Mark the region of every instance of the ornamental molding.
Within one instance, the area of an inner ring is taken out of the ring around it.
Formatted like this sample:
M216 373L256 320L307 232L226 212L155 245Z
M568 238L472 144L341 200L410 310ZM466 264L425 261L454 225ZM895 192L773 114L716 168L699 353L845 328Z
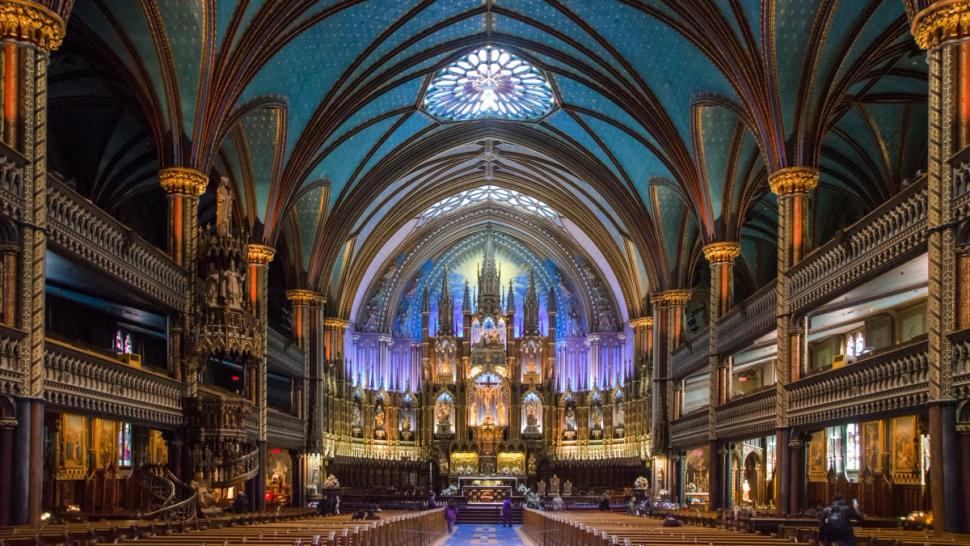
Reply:
M40 4L23 0L0 0L0 39L6 39L10 38L29 42L41 48L51 51L58 49L63 42L66 24L63 18Z
M729 241L711 243L702 248L705 259L712 264L731 264L740 253L741 249L739 242Z
M326 301L326 297L321 293L305 289L294 289L286 291L286 299L295 305L304 305L309 306L315 304L324 304Z
M912 21L911 31L918 46L924 49L933 49L947 41L961 39L970 36L970 0L942 0L934 3L916 14Z
M807 193L814 189L819 183L819 169L812 167L787 167L775 171L769 175L768 180L771 191L778 196L782 196L799 193Z
M336 329L347 329L350 325L350 321L345 319L334 317L328 317L324 319L323 325L325 328Z
M275 249L272 247L267 245L251 243L251 244L246 245L246 254L248 263L258 265L267 265L272 262L275 255Z
M690 290L684 289L676 289L658 293L651 296L651 303L656 306L666 307L669 306L683 306L690 300Z
M159 171L159 179L160 185L165 192L171 194L181 194L195 197L199 197L205 192L208 182L208 176L203 172L193 169L185 167L169 167Z

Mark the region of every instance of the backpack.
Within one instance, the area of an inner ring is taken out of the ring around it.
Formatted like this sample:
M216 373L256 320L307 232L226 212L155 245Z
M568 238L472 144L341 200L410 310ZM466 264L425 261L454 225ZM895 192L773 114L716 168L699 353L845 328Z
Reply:
M832 504L825 512L822 528L824 535L830 537L844 537L851 535L851 525L848 510L843 506L839 504Z

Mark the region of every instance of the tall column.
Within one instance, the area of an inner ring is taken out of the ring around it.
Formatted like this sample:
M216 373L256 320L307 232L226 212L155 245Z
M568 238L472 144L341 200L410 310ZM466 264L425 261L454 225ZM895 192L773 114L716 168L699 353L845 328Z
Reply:
M961 523L959 503L959 468L956 460L954 371L956 356L949 334L957 329L957 309L970 303L960 300L957 290L957 233L958 211L953 208L954 186L951 158L970 144L970 41L970 0L952 0L931 2L910 0L906 4L912 22L911 31L918 45L926 50L929 70L928 117L928 243L929 281L927 323L928 335L928 356L930 467L930 496L936 531L958 532L966 529Z
M633 394L635 398L635 419L633 423L641 457L645 459L651 457L650 431L645 424L651 423L650 392L652 381L652 366L653 334L654 319L651 315L630 320L630 325L634 333L634 354L633 358L635 378L634 384L636 388Z
M11 506L13 501L11 485L15 478L12 473L14 453L13 447L16 427L18 423L14 416L0 416L0 526L11 525Z
M800 351L800 335L796 330L790 308L788 274L789 269L801 259L806 249L806 239L805 235L809 194L818 185L819 171L812 167L790 167L775 171L769 177L769 185L778 202L777 314L776 399L776 464L777 504L780 514L790 513L789 498L790 477L788 439L788 408L787 383L798 378L801 366Z
M315 291L298 289L286 291L286 296L292 307L294 340L304 355L304 369L298 413L304 421L305 431L305 443L303 453L294 459L299 461L298 470L293 473L305 478L309 474L306 465L309 459L306 455L322 453L323 432L321 418L323 401L322 390L322 329L322 306L325 301L325 297ZM307 484L301 483L301 487L297 488L294 482L294 505L305 506L304 497Z
M168 250L174 261L193 274L188 275L188 284L181 308L181 319L169 332L169 357L176 380L186 380L190 372L183 345L184 338L187 332L191 332L195 289L197 279L196 270L198 242L198 203L208 184L208 176L204 173L191 168L179 167L169 167L159 171L159 183L166 195L168 207Z
M729 311L734 299L734 281L733 276L734 260L740 253L740 243L731 241L713 243L704 247L703 252L710 265L709 338L708 364L709 372L708 438L709 442L709 479L710 509L715 510L724 505L721 493L720 478L723 473L720 464L721 459L717 454L719 448L716 433L716 410L718 405L727 402L727 382L730 372L727 366L729 360L722 360L718 345L718 321Z
M20 224L19 259L5 258L4 269L14 264L19 286L16 308L5 306L5 311L18 315L14 321L25 334L16 360L22 373L21 400L18 404L17 458L26 458L18 467L27 474L17 480L26 479L26 490L20 492L15 482L14 499L27 510L14 510L13 523L39 523L41 510L43 459L42 423L44 410L45 263L47 219L47 163L46 159L47 97L47 71L51 51L59 47L64 38L65 22L60 15L33 1L0 0L0 37L3 47L1 76L4 82L1 89L3 109L2 142L24 156L22 193L18 197L21 211L16 221ZM32 423L27 414L38 419L39 423Z
M246 294L259 324L258 334L260 338L257 343L256 402L258 417L259 474L256 479L254 505L257 510L265 510L265 472L267 425L267 313L268 296L267 291L269 262L274 258L275 251L272 247L260 244L250 244L246 246L248 268Z
M338 423L350 424L345 415L340 414L343 409L341 396L345 391L345 364L344 351L345 333L350 325L349 321L334 317L328 317L323 320L324 334L323 339L322 397L324 401L318 418L322 421L320 427L324 434L324 441L323 452L326 457L333 457L333 448L327 442L328 433L334 433L338 432L336 427Z
M655 335L653 341L653 406L651 426L651 441L654 454L667 453L666 466L664 471L671 493L676 494L672 486L676 471L673 465L673 459L670 455L669 430L669 423L672 412L672 389L669 366L670 354L680 344L683 325L683 309L689 298L690 290L670 290L651 296L651 302L653 306Z

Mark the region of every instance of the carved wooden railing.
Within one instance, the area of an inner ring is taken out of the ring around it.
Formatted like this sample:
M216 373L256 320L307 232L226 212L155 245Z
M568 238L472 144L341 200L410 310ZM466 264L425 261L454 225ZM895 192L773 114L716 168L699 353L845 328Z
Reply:
M955 332L950 335L950 339L954 346L955 360L955 365L953 373L953 382L956 399L965 399L970 398L970 328Z
M174 309L183 309L188 282L187 272L173 262L167 254L141 238L129 228L53 177L48 177L48 225L50 232L50 243L80 259L93 268L120 280L155 300Z
M306 435L305 424L304 420L295 416L269 408L267 410L267 431L270 442L274 445L289 447L296 449L300 449L304 446Z
M23 375L18 363L18 356L20 349L20 345L25 335L24 331L0 325L0 393L16 395L20 393L23 380Z
M693 447L707 440L708 436L708 407L706 407L694 411L671 422L670 427L670 444L674 447Z
M923 339L860 360L853 364L807 377L788 385L789 397L789 423L796 426L853 418L863 418L889 412L918 409L927 401L927 367L927 341Z
M671 356L671 367L670 374L673 379L680 379L698 370L707 366L710 337L710 331L707 327L692 338L684 342Z
M199 396L184 399L187 426L194 431L202 431L207 438L212 438L219 441L234 440L241 442L255 441L258 434L257 413L255 404L247 398L207 385L198 385Z
M45 345L45 398L49 404L72 409L97 412L134 420L170 425L180 425L183 421L182 409L183 385L169 377L127 365L111 357L75 347L59 340L48 338Z
M952 170L952 175L953 191L951 209L953 216L952 220L961 220L970 217L970 145L961 150L951 158L950 163Z
M27 161L23 156L5 145L0 145L0 214L7 216L15 220L21 220L23 200L23 187L24 167Z
M924 250L927 237L927 185L925 177L916 181L862 219L845 230L842 235L833 239L807 256L789 271L790 302L795 313L831 299L839 293L879 274Z
M230 462L221 466L216 466L213 470L211 483L211 487L216 488L230 487L241 482L251 479L259 473L259 450L253 450Z
M745 438L766 434L775 429L775 407L776 393L774 387L770 387L739 398L734 399L716 408L716 430L719 438Z
M774 280L737 305L727 314L718 321L717 350L722 354L731 352L742 348L756 339L776 328L776 304L777 300L776 281Z

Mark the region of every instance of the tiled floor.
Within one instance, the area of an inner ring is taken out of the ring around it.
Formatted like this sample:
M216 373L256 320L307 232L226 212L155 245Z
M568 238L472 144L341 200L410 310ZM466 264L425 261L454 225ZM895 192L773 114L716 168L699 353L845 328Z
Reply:
M524 544L516 532L515 528L503 527L499 525L481 524L462 524L457 526L455 533L445 542L445 546L497 545L504 546L520 546Z

